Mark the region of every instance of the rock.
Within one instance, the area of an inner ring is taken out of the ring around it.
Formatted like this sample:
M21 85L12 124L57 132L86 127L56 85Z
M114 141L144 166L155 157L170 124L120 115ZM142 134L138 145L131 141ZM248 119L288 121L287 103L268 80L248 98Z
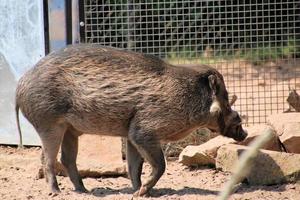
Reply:
M189 145L200 145L204 143L217 136L218 136L218 134L212 132L207 129L200 128L195 131L194 131L186 137L185 138L178 141L175 141L164 144L162 144L162 148L164 152L166 159L177 158L184 148L188 146Z
M204 149L200 147L203 145L197 146L193 146L189 145L180 153L179 158L179 162L183 164L184 165L191 166L198 165L204 165L215 164L215 159Z
M90 177L111 176L115 176L122 175L126 174L126 166L122 159L121 146L121 139L117 137L102 136L96 135L88 135L86 134L79 137L79 146L77 160L77 165L79 172L82 177ZM66 170L65 170L63 165L59 161L56 164L56 174L58 175L67 176ZM40 169L38 173L37 177L40 178L44 177L43 170Z
M79 149L77 163L80 171L89 171L92 175L94 170L95 172L102 171L103 175L122 175L126 172L126 168L124 163L122 159L121 146L121 138L117 137L102 136L96 135L82 135L79 139Z
M255 125L245 128L247 130L248 134L247 138L243 141L241 142L237 142L237 144L247 146L258 136L262 134L265 130L269 129L273 129L268 125L262 124L258 125ZM272 137L270 141L265 144L262 148L263 149L277 151L281 151L281 147L280 143L279 138L274 129L272 132Z
M274 114L268 117L267 119L267 123L272 126L279 136L280 136L283 134L285 127L286 124L291 123L300 123L300 113L299 113L293 112L295 113L286 113Z
M183 150L179 156L179 160L182 164L190 166L195 165L215 165L215 159L217 155L217 151L222 145L226 144L230 144L230 143L243 145L247 146L253 139L263 133L267 129L271 127L267 125L256 125L247 128L248 134L247 138L241 142L237 142L232 139L221 136L216 137L203 144L197 146L193 146L189 145ZM268 143L264 145L263 149L271 150L276 151L281 151L281 147L278 136L274 130L272 139Z
M256 158L254 158L252 168L246 178L249 184L254 185L266 185L277 184L287 182L293 182L300 179L300 154L295 154L287 153L265 150L260 150ZM216 163L216 167L221 170L226 171L233 172L235 165L239 158L239 155L249 147L233 144L228 144L220 147L217 154Z
M285 148L287 152L292 153L300 153L300 113L281 113L283 114L278 114L270 116L268 119L268 123L273 127L279 136L281 142Z
M279 136L280 140L285 148L287 152L292 153L296 153L300 154L300 122L298 123L288 123L284 125L284 129L283 133Z
M218 136L214 138L203 144L196 146L188 146L180 153L179 158L179 162L185 165L191 166L195 165L199 166L200 165L215 165L215 159L217 155L217 151L221 146L225 144L234 143L234 140L223 136Z
M300 110L300 97L296 91L297 90L292 90L292 92L291 90L287 99L287 101L291 107L295 109L298 113Z

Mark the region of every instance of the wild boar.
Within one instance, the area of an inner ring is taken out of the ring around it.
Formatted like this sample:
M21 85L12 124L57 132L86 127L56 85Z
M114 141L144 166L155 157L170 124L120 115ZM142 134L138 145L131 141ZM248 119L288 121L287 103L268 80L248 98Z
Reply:
M241 124L241 119L238 113L231 109L227 92L222 75L216 69L203 65L196 70L171 65L153 56L92 44L69 45L62 50L49 54L40 61L19 80L16 91L16 110L19 133L20 129L18 114L19 108L39 134L42 143L43 155L46 177L53 192L60 192L54 170L55 161L61 145L61 162L65 166L76 191L87 192L79 175L76 163L78 147L78 138L82 133L126 137L127 141L127 149L128 171L134 189L139 196L146 194L157 182L165 171L165 161L160 142L178 140L188 135L191 131L200 127L204 127L239 141L243 140L247 135ZM152 170L150 177L143 185L141 181L141 176L144 159L150 163Z

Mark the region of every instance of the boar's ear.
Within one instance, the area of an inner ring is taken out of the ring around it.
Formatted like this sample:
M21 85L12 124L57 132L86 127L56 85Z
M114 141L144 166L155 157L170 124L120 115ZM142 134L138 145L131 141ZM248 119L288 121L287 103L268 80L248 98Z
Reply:
M237 96L234 94L231 98L230 102L229 103L230 106L233 106L237 99Z
M212 90L214 95L218 94L217 93L217 87L218 89L217 84L217 77L214 75L210 75L208 76L209 84L209 85L211 89Z

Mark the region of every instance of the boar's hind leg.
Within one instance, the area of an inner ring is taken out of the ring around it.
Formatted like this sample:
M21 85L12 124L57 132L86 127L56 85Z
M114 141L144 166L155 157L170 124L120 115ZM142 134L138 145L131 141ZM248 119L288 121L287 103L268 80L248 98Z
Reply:
M142 157L135 147L133 146L129 140L127 140L127 156L128 170L129 174L133 187L134 191L138 190L141 186L141 176L143 163L144 161Z
M45 176L47 181L51 188L51 191L55 193L60 192L57 181L55 173L55 169L56 159L62 139L63 136L65 131L66 131L66 127L64 126L57 126L53 127L47 128L43 130L37 130L40 136L42 142L43 152L44 159L45 165Z
M129 134L129 138L130 142L134 145L140 154L148 161L152 168L152 171L150 176L148 180L141 186L140 190L135 193L135 195L142 196L148 193L150 189L154 186L163 174L165 170L165 162L163 152L161 148L160 143L155 137L155 134L149 133L150 132L145 132L140 129L139 130L135 130L131 127L130 133Z
M78 135L73 133L75 132L70 129L68 129L65 134L63 140L61 150L62 148L61 158L61 162L65 167L70 178L75 188L75 191L82 192L88 192L88 191L84 186L82 180L82 179L79 174L76 163L77 156L78 150Z

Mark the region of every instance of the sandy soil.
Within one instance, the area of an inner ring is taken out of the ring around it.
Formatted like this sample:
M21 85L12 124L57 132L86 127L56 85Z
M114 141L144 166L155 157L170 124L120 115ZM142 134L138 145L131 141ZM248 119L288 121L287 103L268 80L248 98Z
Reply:
M39 160L41 148L28 148L20 150L10 147L0 146L0 200L8 200L15 199L26 200L35 199L39 200L48 199L62 199L66 200L81 199L131 199L132 195L131 184L129 179L125 177L116 177L86 178L83 180L85 185L91 192L87 194L79 194L73 191L73 187L68 177L58 176L59 185L62 191L60 194L51 194L45 179L35 179L41 162ZM256 68L247 63L239 62L238 63L228 64L216 67L222 72L226 80L228 89L232 94L236 94L239 98L235 105L236 109L241 112L250 124L265 121L265 117L275 112L281 112L288 107L285 101L290 89L289 86L293 89L300 89L300 83L299 72L300 74L299 62L291 66L284 64L262 68L261 66ZM216 199L219 192L230 175L230 174L207 168L202 168L190 169L183 166L176 161L169 161L167 165L167 169L165 173L151 192L150 197L141 199L164 199L175 200L179 199L200 200L205 200ZM268 186L250 186L246 184L240 184L230 199L235 200L241 199L248 200L300 200L300 183L293 184L287 184ZM149 166L145 164L144 180L149 173ZM92 164L87 155L85 163ZM112 152L116 149L111 149Z
M130 181L127 177L116 177L86 178L83 180L85 185L91 192L87 194L80 194L73 191L72 185L68 177L64 177L58 176L58 181L62 192L58 195L50 193L47 185L44 179L36 179L39 163L40 148L26 148L21 150L11 147L0 146L0 199L6 200L17 199L24 200L36 199L40 200L45 199L62 199L66 200L81 199L132 199L132 193ZM192 199L208 200L216 198L223 185L230 176L229 173L220 172L213 169L203 168L190 169L183 166L176 161L169 161L167 165L167 170L155 187L151 192L150 197L141 199L168 199L170 200L185 199L194 200ZM267 200L268 199L277 200L286 199L296 200L300 199L300 184L295 183L293 184L288 184L268 186L250 186L246 184L242 184L238 186L235 192L230 199L258 200L261 199ZM145 165L144 169L143 180L149 174L149 166Z

